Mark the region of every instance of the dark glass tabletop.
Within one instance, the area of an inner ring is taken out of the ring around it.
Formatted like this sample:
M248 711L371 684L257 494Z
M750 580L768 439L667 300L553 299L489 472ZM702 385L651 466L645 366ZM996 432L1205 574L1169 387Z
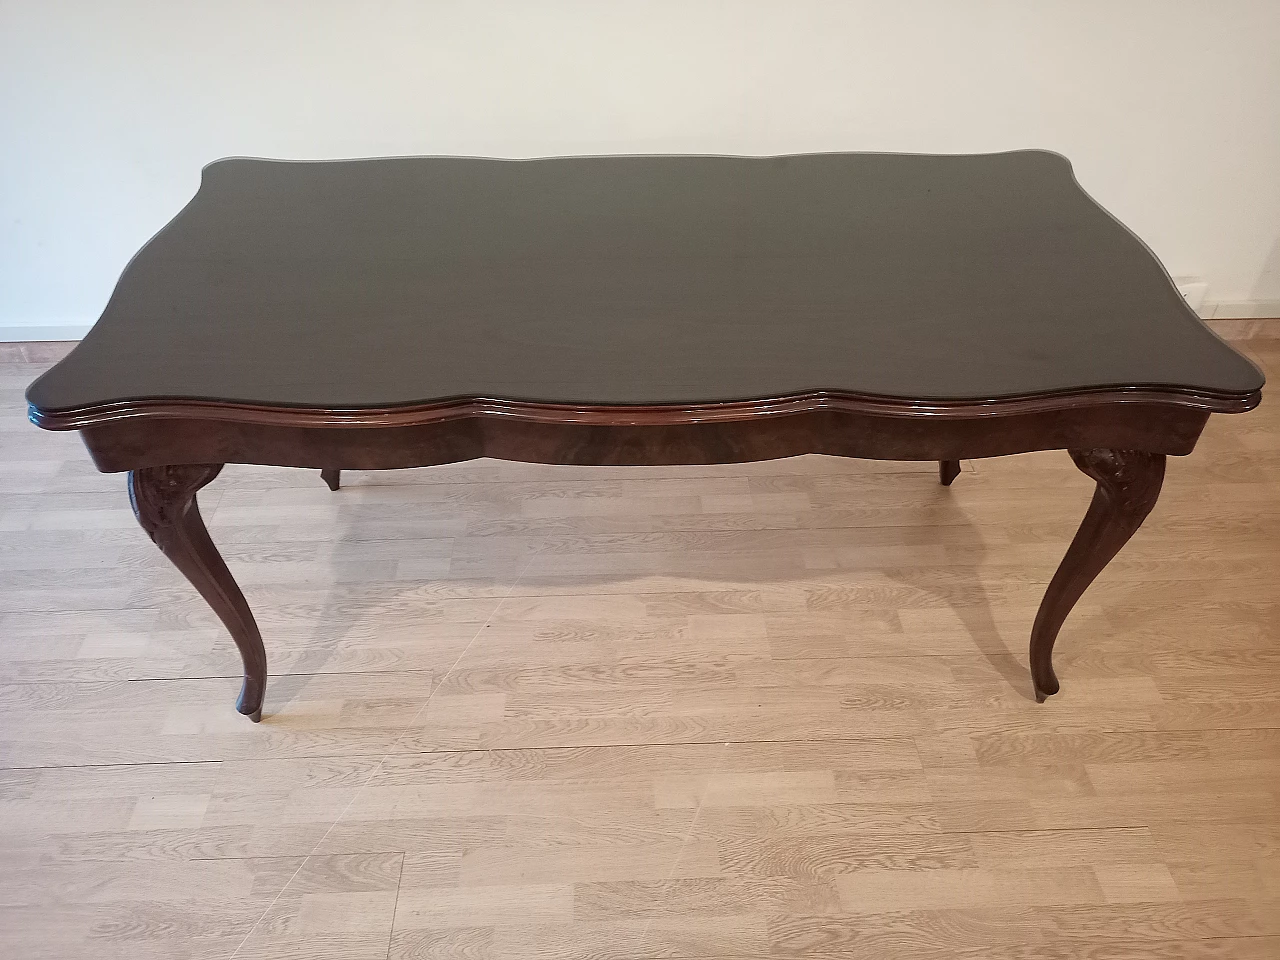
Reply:
M437 158L312 162L229 159L208 166L198 195L130 262L98 324L69 356L31 386L27 397L40 411L68 410L118 401L169 398L328 408L386 407L463 396L584 404L682 404L778 397L821 390L912 399L969 400L1058 393L1105 387L1156 387L1234 397L1258 391L1262 374L1200 324L1145 245L1084 194L1060 155L1025 151L971 156L836 154L759 158L683 156L572 158L525 161Z

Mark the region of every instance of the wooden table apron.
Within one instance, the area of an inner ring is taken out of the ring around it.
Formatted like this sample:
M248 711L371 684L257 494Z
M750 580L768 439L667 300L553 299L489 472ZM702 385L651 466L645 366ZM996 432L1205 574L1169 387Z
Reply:
M333 489L338 489L340 470L420 467L484 457L553 464L620 465L737 463L812 453L859 458L939 461L941 483L951 484L960 460L1062 448L1098 484L1085 518L1047 590L1031 632L1030 661L1034 692L1039 702L1060 689L1050 658L1060 626L1085 589L1139 527L1157 500L1168 455L1190 454L1211 412L1248 411L1260 397L1220 396L1179 389L1096 390L986 401L914 401L822 392L774 399L681 406L575 406L475 398L380 409L310 409L185 400L124 402L60 412L31 411L31 420L48 429L79 431L100 471L129 471L129 496L141 526L205 598L229 630L243 656L244 682L236 709L260 720L266 680L266 657L260 633L243 595L211 541L199 513L196 494L227 462L318 468Z

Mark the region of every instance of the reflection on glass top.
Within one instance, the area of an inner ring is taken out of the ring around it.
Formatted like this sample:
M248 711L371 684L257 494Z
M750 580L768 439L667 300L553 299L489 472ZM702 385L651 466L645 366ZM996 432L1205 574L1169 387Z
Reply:
M762 158L679 156L572 158L524 161L432 157L303 163L230 158L207 166L196 198L129 264L97 326L73 353L32 386L28 398L43 411L143 398L199 398L327 408L385 406L470 396L591 404L681 404L772 397L823 390L919 399L986 399L1113 386L1156 386L1226 395L1252 394L1263 382L1257 370L1197 321L1149 250L1079 189L1066 159L1048 152L965 156L833 154Z

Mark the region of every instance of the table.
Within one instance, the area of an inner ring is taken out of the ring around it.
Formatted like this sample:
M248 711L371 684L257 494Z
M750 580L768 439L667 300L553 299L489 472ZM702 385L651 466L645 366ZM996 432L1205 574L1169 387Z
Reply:
M561 158L525 162L441 157L314 162L226 159L205 167L196 197L128 264L101 318L80 344L27 390L30 420L49 430L78 430L100 471L128 471L129 497L140 525L212 606L239 647L245 670L237 710L260 720L267 660L254 616L201 521L196 495L229 462L317 468L336 491L342 470L416 467L483 457L561 464L691 464L743 462L812 453L877 459L938 460L944 485L956 478L960 460L1062 448L1097 485L1087 513L1044 597L1031 631L1030 667L1037 700L1059 691L1050 656L1059 628L1081 594L1139 527L1157 500L1168 455L1189 455L1211 413L1248 411L1260 401L1260 371L1203 327L1144 244L1085 194L1065 158L1047 151L987 155L822 154L759 158L700 156Z

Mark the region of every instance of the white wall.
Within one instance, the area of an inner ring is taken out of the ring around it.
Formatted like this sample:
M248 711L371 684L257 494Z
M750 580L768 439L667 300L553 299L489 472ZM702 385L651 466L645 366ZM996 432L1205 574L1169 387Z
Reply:
M1280 301L1280 0L825 0L349 0L0 0L0 325L10 336L66 333L95 319L128 257L195 191L201 165L225 154L307 158L427 153L521 157L558 154L674 151L760 154L824 150L985 151L1037 145L1069 155L1084 187L1147 240L1175 275L1203 277L1212 301Z

